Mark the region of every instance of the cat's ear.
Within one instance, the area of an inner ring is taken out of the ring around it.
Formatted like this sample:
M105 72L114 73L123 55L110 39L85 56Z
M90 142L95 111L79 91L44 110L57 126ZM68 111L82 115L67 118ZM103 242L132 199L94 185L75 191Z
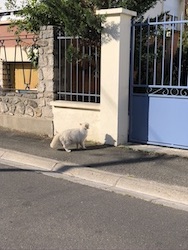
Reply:
M87 129L89 129L89 124L87 122L85 125L86 130Z

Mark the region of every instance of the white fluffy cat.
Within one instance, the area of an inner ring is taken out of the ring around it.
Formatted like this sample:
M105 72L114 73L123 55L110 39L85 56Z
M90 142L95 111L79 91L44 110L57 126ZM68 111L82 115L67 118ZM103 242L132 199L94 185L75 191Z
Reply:
M85 140L87 136L89 127L89 124L87 123L82 123L84 124L80 124L80 128L76 129L72 129L66 130L61 133L56 134L53 139L51 143L50 142L50 147L55 149L60 141L63 147L66 151L67 152L71 152L71 150L67 147L72 144L76 144L77 147L77 149L80 144L83 149L87 148L85 146Z

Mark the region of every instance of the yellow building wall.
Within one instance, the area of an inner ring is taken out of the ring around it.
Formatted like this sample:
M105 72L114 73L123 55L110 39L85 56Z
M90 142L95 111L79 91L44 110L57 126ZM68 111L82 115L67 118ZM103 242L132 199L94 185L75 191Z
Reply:
M36 69L31 69L31 64L29 63L17 63L14 65L12 65L12 69L14 73L14 77L15 89L20 89L22 90L27 88L27 83L29 87L31 89L36 89L36 88L38 84L38 70ZM15 67L15 71L14 69Z

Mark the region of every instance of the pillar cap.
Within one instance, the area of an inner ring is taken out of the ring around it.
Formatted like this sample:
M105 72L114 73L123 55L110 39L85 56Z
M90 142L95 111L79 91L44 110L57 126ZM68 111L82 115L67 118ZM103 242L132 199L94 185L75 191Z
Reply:
M137 16L137 13L134 11L132 11L127 9L121 8L112 8L110 9L101 9L96 11L96 14L99 15L105 15L109 16L112 15L118 15L122 14L132 16Z

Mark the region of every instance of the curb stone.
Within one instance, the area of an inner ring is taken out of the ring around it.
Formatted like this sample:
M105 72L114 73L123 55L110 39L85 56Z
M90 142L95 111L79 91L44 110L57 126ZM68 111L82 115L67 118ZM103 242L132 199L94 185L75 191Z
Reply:
M70 169L63 174L70 176L75 177L89 181L91 181L112 187L119 188L117 189L127 190L135 192L140 193L160 199L168 200L174 202L178 202L184 204L188 206L188 189L185 187L175 186L164 184L158 182L141 179L126 175L120 175L99 170L94 169L92 170L86 167L81 168L76 168Z
M22 165L22 167L25 165L30 166L34 169L44 171L46 170L52 173L56 173L61 175L61 176L77 178L81 180L80 183L85 182L90 182L108 187L109 189L114 190L125 191L123 192L131 194L136 197L146 197L150 197L150 200L154 200L158 204L162 203L167 205L172 204L170 206L177 204L184 206L183 210L188 211L188 188L180 186L170 185L154 181L141 179L133 177L134 176L116 174L104 171L81 166L77 164L70 162L65 162L36 156L11 150L8 150L0 148L0 161L4 163L3 161L15 163Z
M181 149L165 147L155 145L139 144L140 145L134 144L129 144L128 143L127 148L131 149L135 151L139 151L151 153L166 155L169 155L181 157L188 158L188 150L186 149ZM123 145L122 147L124 147Z
M60 162L55 160L41 157L36 156L25 153L23 153L11 150L8 150L0 148L0 159L2 160L15 162L35 167L50 170L52 170L55 165Z

